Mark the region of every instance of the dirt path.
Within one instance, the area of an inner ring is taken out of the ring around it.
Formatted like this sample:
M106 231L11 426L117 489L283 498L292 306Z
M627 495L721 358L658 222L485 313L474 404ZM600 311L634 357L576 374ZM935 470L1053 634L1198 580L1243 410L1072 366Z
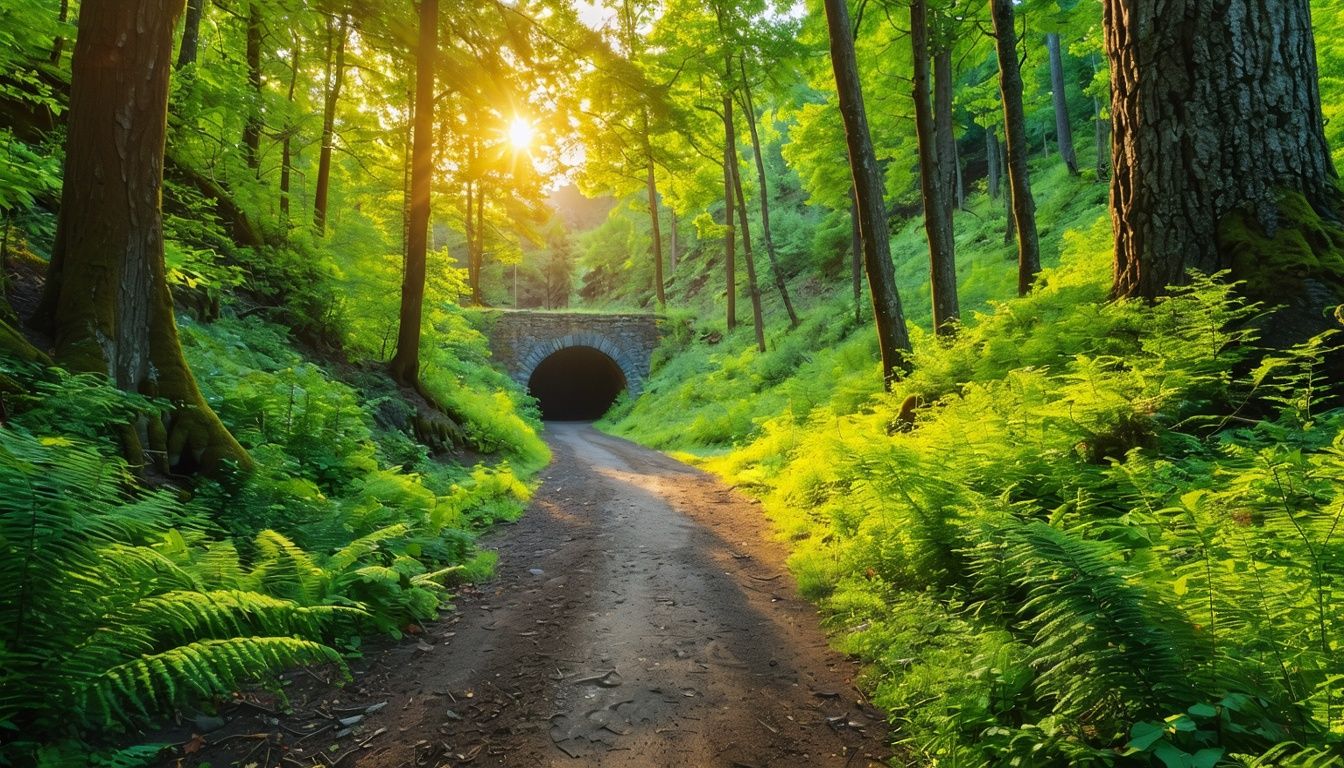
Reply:
M458 599L456 613L427 627L425 635L371 652L356 669L356 682L342 691L307 682L292 686L293 716L277 720L256 707L241 707L232 723L206 736L207 745L185 763L283 765L356 767L437 766L869 766L884 758L885 727L876 711L857 702L852 664L828 649L814 608L796 596L779 545L769 541L759 508L705 474L664 456L579 424L551 424L546 435L556 457L524 519L486 539L501 554L497 580ZM303 738L332 722L317 713L362 717L343 738L334 738L337 727Z

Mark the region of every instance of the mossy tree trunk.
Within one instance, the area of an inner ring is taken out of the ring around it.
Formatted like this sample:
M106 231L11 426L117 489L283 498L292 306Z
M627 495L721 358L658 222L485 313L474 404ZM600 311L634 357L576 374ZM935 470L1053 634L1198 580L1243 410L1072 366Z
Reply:
M1018 57L1013 0L990 0L995 35L1000 77L1000 88L1005 118L1007 175L1009 182L1012 227L1018 243L1018 291L1021 296L1029 292L1041 267L1039 236L1036 224L1035 203L1031 188L1028 161L1030 148L1027 134L1020 61Z
M1151 299L1185 280L1190 269L1210 273L1231 268L1234 277L1248 280L1257 298L1282 299L1295 304L1300 320L1314 315L1322 328L1325 308L1340 301L1339 236L1329 234L1340 213L1337 179L1324 134L1309 0L1176 0L1106 0L1104 10L1105 39L1112 72L1113 169L1111 203L1116 236L1114 294Z
M891 259L889 227L887 220L881 171L872 144L860 82L847 0L824 0L832 67L837 87L837 96L846 138L865 262L882 362L884 385L889 391L902 374L907 354L911 348Z
M246 25L246 47L245 51L249 90L249 101L242 139L245 160L248 168L257 171L260 165L260 145L263 127L262 116L262 86L261 53L263 30L263 20L261 6L256 1L248 4L248 15Z
M53 332L57 361L73 370L106 373L118 387L171 401L176 405L161 423L153 419L140 426L139 442L164 469L214 471L224 459L249 467L251 460L203 399L183 356L165 276L161 204L168 90L174 26L184 0L84 0L73 61L66 168L56 239L47 284L46 321Z
M431 188L433 168L434 88L438 41L438 0L420 0L420 30L416 61L416 90L411 171L409 220L396 350L389 366L392 378L401 384L419 389L419 355L425 287L429 221L431 212Z

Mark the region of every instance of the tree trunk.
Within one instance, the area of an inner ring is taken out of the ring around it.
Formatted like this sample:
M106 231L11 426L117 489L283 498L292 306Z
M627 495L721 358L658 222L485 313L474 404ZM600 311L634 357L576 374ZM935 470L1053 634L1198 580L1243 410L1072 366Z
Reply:
M679 232L678 218L675 210L669 208L671 224L670 241L670 250L668 264L668 268L675 273L678 258Z
M246 65L250 92L243 138L244 157L248 168L256 171L260 165L260 143L262 132L262 76L261 69L262 17L260 5L252 1L249 5L246 33Z
M348 17L342 16L339 22L329 19L327 26L327 59L323 122L314 207L314 226L319 236L325 236L336 111L344 75L346 46L348 35Z
M960 192L961 182L953 118L953 94L955 77L951 49L938 51L932 58L934 71L933 98L934 102L933 123L935 130L934 138L937 149L935 156L938 164L938 183L947 211L943 224L947 241L951 243L953 236L953 209L963 206ZM926 33L926 52L928 38Z
M730 332L735 329L737 324L736 311L736 255L735 251L736 231L734 223L734 175L733 166L735 162L729 143L725 140L723 164L725 199L725 243L724 247L727 290L726 312L727 316L727 328ZM731 120L731 97L725 95L723 118L727 127Z
M1004 195L1004 201L1006 213L1006 222L1004 244L1009 245L1014 244L1016 240L1016 223L1014 215L1013 198L1011 191L1011 185L1009 185L1008 193ZM999 146L1000 176L1006 180L1009 176L1009 171L1007 161L1008 152L1006 139L1000 141Z
M1052 98L1056 121L1056 134L1058 150L1070 174L1075 176L1079 173L1068 107L1060 37L1058 33L1049 33L1046 37L1052 84Z
M1005 116L1006 152L1013 219L1019 250L1018 290L1021 296L1029 292L1040 269L1040 249L1035 217L1035 205L1031 190L1028 165L1029 147L1023 102L1023 87L1017 50L1013 0L990 0L996 39L997 55L1000 73L1000 87Z
M59 67L63 54L66 40L64 36L58 34L55 38L53 42L52 50L49 57L49 62L54 66ZM61 0L58 15L58 23L62 28L68 22L69 16L69 0Z
M291 204L292 165L293 163L292 144L296 128L292 120L287 118L282 141L282 149L280 183L280 211L285 231L288 232L290 220ZM287 101L292 112L298 79L300 58L302 49L300 38L296 33L293 38L290 64L291 72L287 93Z
M477 306L485 306L486 302L484 298L482 281L486 239L485 222L485 187L482 180L478 180L476 184L476 216L475 220L476 242L474 257L474 267L475 275L473 287L473 300Z
M863 253L861 231L856 199L851 189L851 208L850 212L851 224L851 277L856 326L862 323Z
M1104 119L1100 100L1094 97L1094 123L1095 129L1096 163L1095 167L1096 177L1099 181L1109 178L1111 153L1110 136L1110 122Z
M646 142L646 146L648 150L646 172L647 170L646 184L651 227L652 251L654 266L655 296L659 308L666 308L665 282L663 265L662 242L655 171L651 149Z
M215 471L225 459L250 467L250 459L204 400L183 357L165 275L161 204L169 75L175 22L182 9L182 0L84 0L73 59L65 172L57 234L47 281L49 315L44 318L53 332L58 361L72 370L105 373L119 388L174 402L174 409L160 421L154 417L141 423L126 448L133 462L143 461L146 446L163 471Z
M199 40L199 29L204 14L205 0L188 0L187 5L180 49L176 63L176 68L181 69L195 62L198 54Z
M404 272L396 349L389 366L390 375L397 383L419 389L419 355L425 285L431 200L434 142L434 88L438 41L438 0L420 0L419 37L416 59L416 95L414 107L414 132L412 153L410 223L404 265Z
M951 335L959 318L951 203L954 192L954 179L946 171L951 164L953 144L951 126L934 118L937 108L951 109L950 53L938 53L940 75L934 107L930 106L930 56L927 0L912 0L910 14L913 67L914 99L922 197L930 261L933 325L936 335Z
M799 324L775 250L770 220L769 198L763 152L757 127L755 111L746 69L745 56L739 59L745 111L758 180L761 217L763 229L762 235L775 284L780 295L788 316L791 328L797 328Z
M985 129L988 182L988 190L991 201L999 198L1001 184L999 150L999 144L996 127L990 126Z
M1325 308L1339 304L1343 276L1328 266L1344 248L1344 232L1338 231L1340 198L1336 173L1324 134L1315 47L1309 0L1231 0L1218 4L1183 2L1161 10L1153 0L1106 1L1104 11L1106 45L1113 73L1114 166L1111 193L1116 245L1114 294L1151 299L1185 280L1191 268L1208 274L1229 268L1254 297L1288 305L1274 322L1277 340L1298 340L1325 327Z
M877 328L884 383L888 390L900 378L910 344L894 274L880 168L875 156L868 127L852 36L847 0L824 0L832 65L836 82L839 106L844 126L854 186L866 267Z
M740 176L734 121L732 95L728 94L724 98L725 162L725 172L729 178L731 196L728 201L729 217L735 201L740 227L743 249L743 256L747 274L748 294L751 302L753 325L757 348L762 354L766 351L763 316L759 286L756 275L747 209Z

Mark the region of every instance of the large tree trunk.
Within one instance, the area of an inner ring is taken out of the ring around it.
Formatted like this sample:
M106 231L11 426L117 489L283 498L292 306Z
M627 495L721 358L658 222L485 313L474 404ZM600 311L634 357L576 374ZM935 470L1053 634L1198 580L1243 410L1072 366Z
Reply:
M1006 221L1004 243L1010 245L1016 242L1016 221L1014 216L1013 197L1011 190L1011 184L1009 184L1008 193L1004 195L1004 201L1006 213ZM1010 175L1007 159L1008 153L1006 139L999 141L999 149L998 156L1000 164L1000 176L1006 180Z
M255 171L260 167L260 143L262 132L262 88L261 53L263 26L260 4L252 1L249 5L246 33L246 63L250 93L246 121L243 134L243 143L244 155L247 166Z
M314 226L319 236L325 235L326 226L336 111L344 77L346 44L348 36L348 17L342 16L340 20L329 19L327 23L327 58L323 122L314 205Z
M769 197L763 153L756 122L756 115L745 63L745 55L739 59L744 105L758 181L763 240L775 284L788 315L791 329L799 326L799 319L791 301L786 282L779 264L774 244L770 219Z
M743 248L743 257L747 272L748 294L751 302L754 333L758 350L762 353L766 351L762 305L756 273L750 234L748 214L740 176L734 121L732 95L724 96L725 163L725 171L730 178L729 217L735 202L737 209ZM731 63L728 70L731 76Z
M866 268L872 299L885 387L889 390L901 375L910 344L894 274L880 168L871 143L854 48L847 0L824 0L832 65L836 82L839 106L844 126L857 204Z
M400 384L419 388L419 355L427 259L434 143L434 88L438 41L438 0L420 0L419 39L416 58L416 89L411 179L410 224L406 249L396 350L389 364L390 376Z
M930 103L930 61L929 28L926 0L912 0L910 12L915 116L925 226L929 250L933 324L936 335L951 334L959 317L952 218L952 202L955 181L948 171L953 162L951 126L935 119L935 108ZM951 112L950 55L939 52L939 95L934 98L937 105Z
M1186 278L1189 269L1212 273L1229 268L1234 278L1246 280L1251 295L1289 307L1272 325L1276 341L1293 341L1327 327L1323 310L1339 303L1342 276L1328 267L1344 248L1344 233L1336 229L1340 203L1335 171L1324 135L1314 39L1308 0L1278 0L1158 3L1154 0L1106 0L1104 11L1106 45L1113 75L1114 166L1111 193L1116 242L1114 294L1152 299Z
M176 64L176 68L180 69L194 63L198 54L200 25L204 14L205 0L188 0L187 5L180 49Z
M1046 37L1051 76L1053 105L1056 119L1056 132L1057 144L1060 155L1071 175L1078 175L1079 170L1073 141L1072 130L1068 107L1060 35L1056 33L1049 33Z
M1007 139L1007 158L1012 207L1019 252L1018 290L1021 296L1029 292L1040 269L1040 249L1035 217L1035 205L1030 185L1028 159L1030 150L1026 128L1023 101L1023 87L1017 50L1013 0L990 0L996 39L997 55L1000 73L1000 87L1005 116L1005 131Z
M57 360L73 370L105 373L119 388L169 400L176 405L162 422L151 418L140 425L128 447L132 460L143 460L142 448L148 447L162 469L214 471L226 459L248 467L251 461L204 400L183 357L165 275L161 204L168 90L174 27L183 0L84 0L73 60L66 167L57 232L47 284L49 316L43 318L53 331Z

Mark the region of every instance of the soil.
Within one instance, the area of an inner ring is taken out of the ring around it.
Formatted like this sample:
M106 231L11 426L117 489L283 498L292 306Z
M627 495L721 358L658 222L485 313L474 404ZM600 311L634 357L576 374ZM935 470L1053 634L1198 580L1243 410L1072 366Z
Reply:
M385 767L398 766L731 766L877 766L887 757L885 721L853 688L856 665L829 649L815 608L799 597L783 564L787 549L773 539L758 505L696 469L583 424L551 423L545 435L556 457L521 522L495 531L482 542L501 555L496 580L460 594L454 611L402 641L381 643L352 666L355 680L339 688L311 670L288 675L288 715L264 695L246 694L217 718L198 718L169 735L181 744L168 765Z

